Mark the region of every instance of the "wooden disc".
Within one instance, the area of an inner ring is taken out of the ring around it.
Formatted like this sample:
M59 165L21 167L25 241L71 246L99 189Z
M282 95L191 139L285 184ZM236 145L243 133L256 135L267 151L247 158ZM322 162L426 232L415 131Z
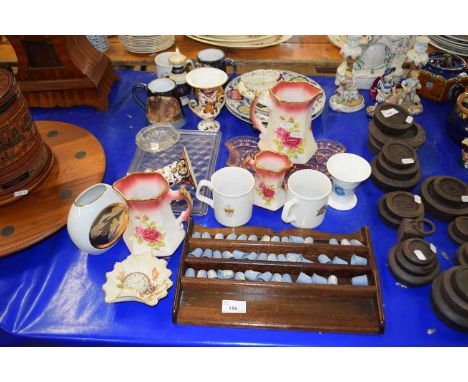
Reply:
M438 198L441 202L455 205L459 205L462 200L462 196L468 195L468 186L461 180L454 177L448 176L439 176L434 179L433 184L434 191Z
M463 243L458 249L456 254L457 262L458 265L468 265L468 243Z
M65 226L71 204L79 193L88 187L102 180L105 169L105 154L99 141L89 132L75 125L63 122L45 121L35 122L44 141L52 151L55 161L48 176L38 188L23 198L13 203L0 207L0 257L11 254L38 242Z
M407 122L406 119L411 115L405 108L401 106L396 104L386 103L382 103L377 105L374 112L374 122L380 129L386 133L394 135L400 135L406 132L413 124L413 119L411 116L411 122ZM398 112L386 118L382 112L384 112L389 110L393 109Z

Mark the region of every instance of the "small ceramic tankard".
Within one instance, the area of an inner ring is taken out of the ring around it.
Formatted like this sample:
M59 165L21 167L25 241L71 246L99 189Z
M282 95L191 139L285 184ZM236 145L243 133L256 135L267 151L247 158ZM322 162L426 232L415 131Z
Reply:
M223 51L219 49L212 48L208 48L200 51L197 55L198 65L202 67L211 67L219 69L227 73L227 65L231 65L234 75L237 71L237 67L235 61L231 59L225 57L225 55Z
M188 193L182 185L178 191L171 190L167 181L161 173L133 173L115 182L113 186L122 196L126 200L129 210L129 221L123 237L126 244L132 254L150 253L159 257L171 256L176 250L184 239L185 233L182 222L189 218L192 208L192 200ZM187 209L176 219L170 205L171 201L185 199L188 205Z
M275 211L282 207L286 200L286 188L284 182L286 172L291 168L292 164L287 156L273 151L265 150L256 154L254 158L246 161L246 165L255 170L255 181L254 204L270 210Z

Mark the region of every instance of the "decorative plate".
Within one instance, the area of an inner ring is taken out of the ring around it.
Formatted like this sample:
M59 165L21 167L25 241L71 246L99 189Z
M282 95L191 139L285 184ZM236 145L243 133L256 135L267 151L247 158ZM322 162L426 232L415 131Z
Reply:
M172 273L167 267L167 261L157 258L148 253L140 255L130 255L124 261L115 263L113 271L106 273L107 282L102 287L105 293L105 302L108 303L131 301L141 302L150 306L156 305L159 300L167 296L167 290L174 284L169 278Z
M313 157L305 164L294 164L289 172L289 174L301 169L311 169L320 171L330 177L326 167L326 163L331 156L338 153L342 153L346 151L346 147L339 142L332 140L320 139L316 141L318 148ZM231 166L242 167L247 158L253 158L255 154L259 152L258 143L258 137L246 136L237 136L227 141L226 146L229 152L229 156L227 162L227 166Z
M229 41L215 41L206 39L200 36L192 35L186 35L191 39L207 44L223 47L231 48L250 49L255 49L269 47L277 45L290 39L294 36L291 35L275 35L270 38L262 39L252 39L248 41L243 42Z
M240 80L240 76L237 76L227 84L225 91L226 106L231 113L238 118L246 122L251 123L250 118L250 100L242 96L238 88ZM303 75L294 72L281 70L283 71L279 71L280 75L278 81L285 81L308 82L316 86L322 90L322 96L320 97L314 102L313 109L312 120L319 116L325 106L326 100L325 92L321 86L315 81ZM270 111L269 107L259 102L255 110L256 117L263 123L267 124Z
M328 38L331 43L339 48L343 47L347 41L348 37L347 35L327 35ZM361 36L360 40L359 45L363 45L367 44L367 36L363 35L365 36Z

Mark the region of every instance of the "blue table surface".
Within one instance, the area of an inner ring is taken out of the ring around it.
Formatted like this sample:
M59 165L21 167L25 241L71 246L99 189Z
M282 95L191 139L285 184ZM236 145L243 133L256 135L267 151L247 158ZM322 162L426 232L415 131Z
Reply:
M344 233L355 232L365 225L370 227L374 250L380 277L386 324L384 335L339 334L278 330L228 328L179 325L172 323L171 315L175 285L169 291L169 295L153 307L134 302L106 304L101 286L105 283L105 273L112 270L115 262L124 260L129 254L123 240L101 256L90 256L80 253L70 240L65 227L40 243L0 261L0 344L117 345L258 345L363 346L468 346L468 335L456 331L442 324L430 309L430 285L417 288L404 288L397 285L388 268L387 253L396 242L396 231L383 224L377 213L377 200L384 194L369 179L357 189L358 205L353 210L345 212L328 208L324 222L316 229L327 232ZM107 156L107 166L103 182L110 183L125 175L136 148L134 141L136 133L146 124L144 112L133 99L131 89L136 82L150 82L156 75L146 72L119 71L120 81L114 85L110 95L110 108L106 111L99 111L87 106L48 109L32 108L34 120L55 120L76 124L93 133L101 142ZM426 129L427 141L418 151L424 176L449 174L467 181L468 172L459 165L460 147L449 139L445 132L444 121L452 105L435 103L424 100L424 113L415 119ZM367 128L369 120L364 110L349 114L336 113L327 107L313 123L313 131L316 139L332 139L343 143L349 152L361 155L370 161L372 156L367 147ZM237 135L259 135L252 126L236 118L224 107L219 119L223 136L217 168L225 166L228 155L224 142ZM441 269L445 270L453 266L457 247L447 236L447 224L433 219L438 230L429 240L437 247ZM263 226L279 230L292 227L280 219L281 210L274 213L254 206L254 214L248 225ZM335 89L334 78L313 77L324 89L328 98ZM182 246L167 262L176 281ZM206 216L194 218L195 222L209 227L218 226L211 209ZM187 108L185 129L195 129L199 119ZM368 91L361 91L369 105Z

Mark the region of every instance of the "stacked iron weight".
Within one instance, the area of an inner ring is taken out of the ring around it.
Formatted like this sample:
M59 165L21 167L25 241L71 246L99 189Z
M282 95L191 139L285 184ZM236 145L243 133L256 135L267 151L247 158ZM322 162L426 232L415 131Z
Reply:
M382 103L375 108L373 119L369 122L368 131L368 146L371 152L376 155L381 151L385 143L392 141L396 141L408 145L416 150L425 142L426 135L424 130L402 106L396 104Z
M0 69L0 206L17 200L31 191L40 184L52 167L53 157L49 148L44 143L33 120L26 101L17 84L14 75L9 71Z

